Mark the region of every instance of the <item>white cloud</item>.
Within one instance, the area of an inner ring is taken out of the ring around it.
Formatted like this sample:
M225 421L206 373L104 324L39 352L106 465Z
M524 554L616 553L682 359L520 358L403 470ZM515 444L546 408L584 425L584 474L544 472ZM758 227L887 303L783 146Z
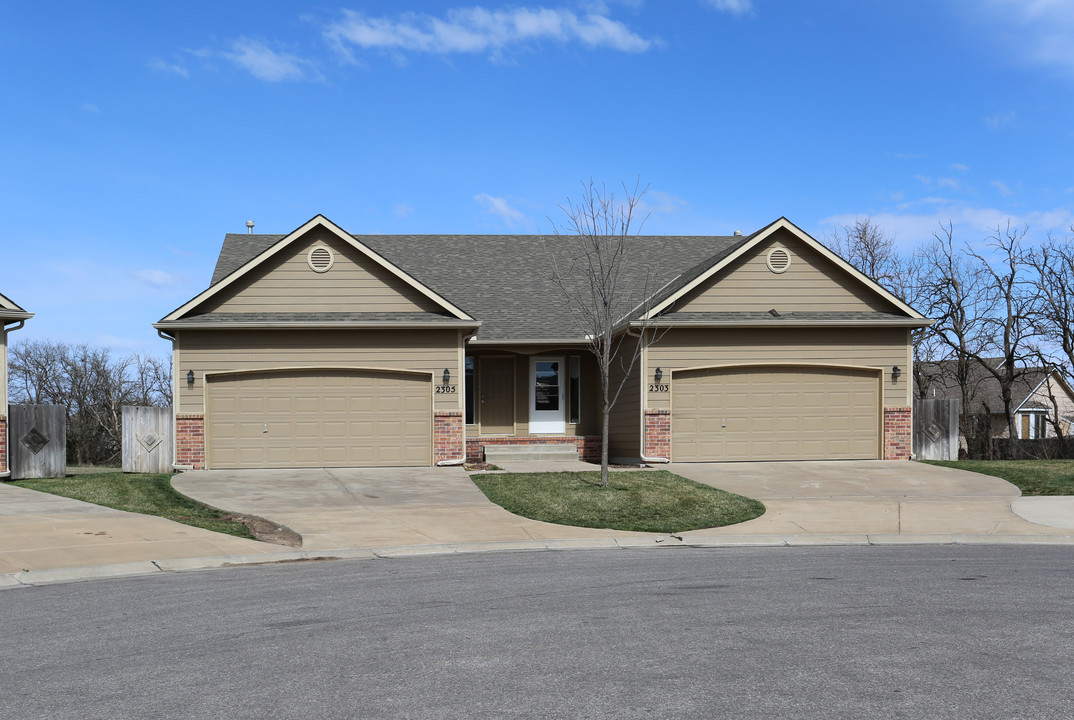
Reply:
M1008 196L1012 194L1012 190L1003 182L999 180L994 180L989 183L994 187L995 187L1000 194L1004 196Z
M955 170L961 172L967 172L971 169L967 165L960 163L953 163L950 167Z
M176 63L170 63L160 58L152 58L147 65L152 71L175 74L185 78L190 76L188 70L183 66Z
M531 227L532 225L529 219L516 209L511 206L505 198L499 198L484 194L478 194L473 197L478 203L484 206L486 213L497 217L509 228L515 228L520 226Z
M232 50L221 54L259 79L271 82L277 82L290 80L319 79L313 64L309 61L290 54L276 52L260 41L244 37L232 42Z
M965 8L991 22L998 40L1010 48L1013 55L1033 64L1056 67L1068 73L1074 73L1074 54L1070 50L1071 40L1074 35L1074 4L1066 0L978 0L978 2L965 4Z
M181 285L185 283L185 279L180 275L169 273L165 271L154 269L131 270L130 275L139 282L155 289L167 288Z
M940 187L947 187L957 191L961 188L961 183L958 179L946 177L942 177L937 179L937 185Z
M708 5L720 11L739 16L752 12L752 0L705 0Z
M690 207L690 203L683 199L670 194L658 191L649 190L645 194L638 205L639 219L648 214L673 214Z
M413 213L414 209L413 207L405 203L400 202L393 205L392 212L396 217L404 218Z
M921 183L926 185L931 184L932 178L918 174L914 176Z
M1013 124L1016 118L1016 113L1013 111L1008 111L989 116L984 118L984 122L987 127L992 130L996 130L1008 127Z
M88 103L82 103L80 106L81 109L87 112L93 113L95 114L100 112L100 108L94 104Z
M936 205L931 211L923 213L883 212L871 212L872 219L889 234L895 235L902 250L909 250L928 240L940 227L952 222L956 239L976 244L984 241L997 226L1006 227L1008 220L1014 228L1028 225L1033 236L1043 238L1049 231L1062 232L1069 228L1074 216L1069 209L1059 208L1048 211L1032 211L1025 213L1015 213L995 208L986 208L942 202ZM819 224L824 228L836 228L852 223L855 218L869 213L850 213L832 216L821 220Z
M570 10L542 8L517 8L506 10L490 10L480 7L449 10L443 18L426 14L406 13L397 19L370 17L351 10L343 10L343 19L328 26L323 33L345 56L352 59L351 49L379 50L399 53L410 52L437 54L474 53L498 53L507 49L544 41L563 43L578 42L593 48L603 47L624 52L644 52L654 43L630 31L623 23L611 19L604 14L593 12L580 16Z

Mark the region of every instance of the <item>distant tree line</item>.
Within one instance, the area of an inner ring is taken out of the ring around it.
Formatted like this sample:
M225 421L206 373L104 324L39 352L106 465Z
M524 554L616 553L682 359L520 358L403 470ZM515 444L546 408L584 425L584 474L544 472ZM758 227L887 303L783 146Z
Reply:
M962 408L970 408L980 379L987 376L998 385L1002 407L986 409L1006 417L1010 457L1019 457L1013 391L1031 368L1053 368L1074 383L1074 236L1058 238L1050 235L1036 244L1029 239L1029 226L997 225L977 246L956 241L952 224L940 225L930 240L908 253L898 253L893 239L870 218L862 218L837 230L829 239L834 250L869 277L887 288L936 323L913 333L915 387L923 398L935 379L960 389ZM972 446L982 433L991 433L986 424L964 415L962 434ZM1047 418L1049 432L1063 438L1055 397L1050 398L1055 411ZM950 375L942 379L929 375L942 372Z
M31 340L15 343L9 351L9 402L16 404L56 404L65 406L67 421L67 460L69 464L116 465L121 457L122 429L122 405L169 406L172 401L171 362L134 353L120 358L113 357L110 349L56 342Z

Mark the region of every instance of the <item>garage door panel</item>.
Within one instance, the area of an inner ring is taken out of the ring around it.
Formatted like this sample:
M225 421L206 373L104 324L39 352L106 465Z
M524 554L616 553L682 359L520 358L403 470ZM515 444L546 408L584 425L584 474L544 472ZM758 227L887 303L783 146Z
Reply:
M672 384L672 457L677 461L815 459L875 459L879 451L879 379L876 372L868 369L786 367L719 368L675 373Z
M329 369L322 370L270 372L210 378L206 425L208 465L215 468L262 467L331 467L393 465L428 465L431 461L432 412L430 378L396 373Z

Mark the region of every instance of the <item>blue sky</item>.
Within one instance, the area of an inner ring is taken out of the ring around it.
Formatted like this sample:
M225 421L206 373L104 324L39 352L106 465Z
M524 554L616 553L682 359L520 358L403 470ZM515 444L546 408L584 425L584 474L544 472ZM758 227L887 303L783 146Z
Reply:
M648 183L646 234L747 234L784 214L820 240L857 215L870 215L906 249L925 241L940 222L953 221L957 239L980 242L997 223L1029 223L1031 237L1068 233L1074 217L1072 94L1074 84L1074 5L1064 0L908 0L904 2L753 0L534 1L515 4L383 1L369 2L6 3L0 11L2 217L0 291L38 315L11 339L47 339L110 346L117 352L169 352L150 324L206 287L225 232L243 232L250 218L260 233L287 233L320 212L353 233L488 233L548 231L561 218L557 206L586 179Z

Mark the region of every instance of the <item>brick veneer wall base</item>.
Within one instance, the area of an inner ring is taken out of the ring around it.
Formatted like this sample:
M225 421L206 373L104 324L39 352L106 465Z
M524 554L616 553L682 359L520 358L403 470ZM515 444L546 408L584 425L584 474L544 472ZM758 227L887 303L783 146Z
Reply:
M670 458L671 448L671 418L669 410L644 410L644 441L643 456L653 458Z
M197 470L205 469L205 453L204 414L177 414L176 419L176 465L189 466Z
M912 433L912 407L907 407L884 408L883 455L884 460L909 460L911 455Z
M515 437L509 436L467 437L466 441L467 455L467 462L477 463L484 462L484 453L483 446L488 445L537 445L574 444L579 454L579 459L585 462L600 462L601 450L601 437L592 435L580 436L535 436Z
M463 451L463 417L461 411L436 411L434 415L434 463L463 459L460 455Z
M0 414L0 474L8 472L7 457L7 421L5 415Z

